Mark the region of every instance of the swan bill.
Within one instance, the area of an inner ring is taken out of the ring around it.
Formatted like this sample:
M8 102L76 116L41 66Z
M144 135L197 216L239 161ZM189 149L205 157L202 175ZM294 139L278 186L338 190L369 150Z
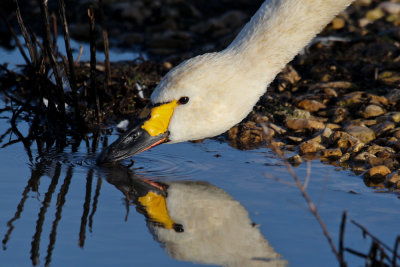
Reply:
M145 109L149 115L147 119L143 119L143 112L140 116L141 120L126 131L113 143L101 152L100 156L97 159L97 164L110 163L120 161L142 152L162 143L166 141L168 136L168 126L175 108L178 104L176 100L167 103L155 106L151 108L147 107Z

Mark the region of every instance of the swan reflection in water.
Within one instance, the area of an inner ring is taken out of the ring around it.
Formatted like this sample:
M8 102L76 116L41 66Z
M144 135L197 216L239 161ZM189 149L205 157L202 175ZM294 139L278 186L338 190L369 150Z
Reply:
M206 264L215 264L225 266L286 266L287 262L281 259L280 255L273 249L257 227L249 218L248 212L239 202L235 200L225 191L207 182L191 181L167 181L157 182L136 176L130 169L111 169L107 176L107 181L117 187L127 198L130 204L136 205L137 210L146 216L147 225L155 240L161 243L169 256L178 260L189 261Z

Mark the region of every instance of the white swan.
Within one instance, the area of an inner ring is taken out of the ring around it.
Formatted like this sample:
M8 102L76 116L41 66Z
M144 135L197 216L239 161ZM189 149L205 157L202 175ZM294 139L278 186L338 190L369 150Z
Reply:
M109 162L121 160L166 141L172 143L194 140L215 136L224 132L246 117L261 96L265 92L268 85L285 65L337 14L349 5L354 0L266 0L232 43L224 50L220 52L201 55L185 61L170 71L162 80L151 95L151 102L152 108L144 124L138 124L132 127L100 155L98 162Z

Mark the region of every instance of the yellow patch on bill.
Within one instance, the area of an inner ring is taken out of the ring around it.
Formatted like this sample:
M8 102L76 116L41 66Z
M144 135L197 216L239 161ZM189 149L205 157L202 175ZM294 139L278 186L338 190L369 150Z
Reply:
M144 123L142 127L145 130L152 136L156 136L164 133L167 131L170 120L173 114L175 107L179 105L178 104L176 100L172 101L172 102L158 106L152 109L151 114L151 118Z
M151 220L162 224L165 228L170 229L174 228L173 227L174 222L170 217L167 210L165 198L163 196L150 191L147 195L138 198L139 202L144 206L147 212L147 213Z

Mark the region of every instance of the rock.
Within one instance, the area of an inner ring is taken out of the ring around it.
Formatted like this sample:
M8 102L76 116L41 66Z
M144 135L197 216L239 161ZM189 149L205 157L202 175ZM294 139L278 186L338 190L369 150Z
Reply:
M343 18L337 17L333 19L331 23L334 30L338 30L344 28L345 24L345 20Z
M389 102L394 104L398 103L399 100L400 102L400 89L393 89L386 95L386 99L387 98Z
M374 155L378 153L378 152L385 151L389 152L390 153L395 153L395 152L392 148L388 147L384 147L377 145L372 145L367 148L367 150L368 152Z
M302 109L298 109L296 108L293 113L293 118L302 119L309 119L311 116L310 112Z
M384 165L384 159L377 157L369 157L371 158L367 158L369 159L367 160L369 164L371 167L375 166Z
M384 11L390 14L400 14L400 3L396 3L388 1L386 1L384 2L379 4L378 7Z
M369 94L368 92L367 96L369 100L370 105L371 104L387 106L389 103L388 99L384 96L374 95L376 94Z
M291 136L286 136L287 139L295 143L299 143L303 141L303 138L299 137Z
M398 138L396 139L400 139L400 129L393 132L393 137Z
M360 162L364 162L368 160L370 158L375 157L376 159L376 156L368 152L362 152L358 154L352 159L355 161Z
M326 128L328 128L332 130L342 129L341 128L341 126L337 124L331 123L327 123L326 126Z
M390 121L397 123L400 122L400 112L391 112L384 115L377 118L376 117L377 122Z
M368 128L369 127L359 126L348 126L343 129L347 132L347 133L359 139L361 142L366 143L367 143L375 139L376 137L374 131Z
M387 132L388 131L395 128L395 124L394 123L389 121L385 121L385 122L380 123L371 127L371 129L375 132L376 136L380 136Z
M332 122L337 123L339 123L349 118L350 115L347 109L342 107L338 107L336 108L335 108L333 117L332 118Z
M345 132L339 131L337 131L332 135L331 140L332 138L332 143L336 143L337 147L345 149L347 149L361 142L359 139Z
M267 126L272 129L278 134L281 135L286 133L287 132L286 129L283 128L275 124L271 123L267 123Z
M338 148L335 148L331 149L326 149L321 151L321 155L322 157L331 158L338 158L342 156L342 151Z
M317 143L313 142L306 141L308 142L304 142L299 145L299 153L302 155L306 154L315 153L321 149L321 148L325 148L324 147Z
M343 96L341 99L337 104L340 106L350 106L354 104L361 103L363 102L365 97L366 97L366 93L362 91L354 91L356 92L349 93Z
M384 12L380 8L376 8L372 10L371 10L366 13L366 19L371 20L369 21L374 21L379 19L385 16Z
M385 176L391 173L391 171L386 166L382 165L378 166L376 166L371 168L366 172L366 176L369 178L380 178Z
M378 79L382 81L387 84L391 85L395 85L399 83L400 81L400 74L399 72L391 71L385 71L380 74L379 73Z
M311 112L315 112L321 109L325 109L326 107L325 105L315 100L311 100L305 99L301 101L297 104L298 107Z
M341 163L343 163L349 160L351 155L350 153L346 153L341 157L340 157L338 161Z
M333 133L332 129L331 129L327 127L321 132L320 136L321 135L324 139L330 139L330 138Z
M361 149L365 147L365 143L360 142L358 143L357 143L351 147L350 147L349 151L352 153L358 153Z
M397 185L397 187L400 181L400 171L395 171L397 172L394 172L386 176L385 182L389 184L387 185Z
M298 131L301 130L317 130L325 128L325 127L324 123L308 119L287 119L286 122L286 127L292 130Z
M360 113L364 118L368 118L375 117L379 116L385 113L385 110L381 107L377 105L369 105L361 112Z
M300 155L296 154L298 155L295 155L287 159L290 164L291 162L291 164L296 166L301 164L302 162L303 164L303 161Z

